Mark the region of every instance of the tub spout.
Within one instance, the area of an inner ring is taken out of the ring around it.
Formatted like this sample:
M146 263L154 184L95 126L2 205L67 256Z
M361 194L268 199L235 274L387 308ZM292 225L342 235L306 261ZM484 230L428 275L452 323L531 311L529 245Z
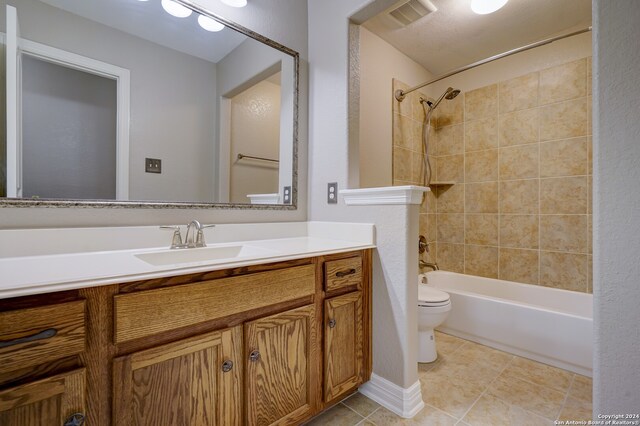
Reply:
M438 271L439 269L437 263L426 262L421 259L419 261L419 267L420 269L425 268L430 268L435 271Z

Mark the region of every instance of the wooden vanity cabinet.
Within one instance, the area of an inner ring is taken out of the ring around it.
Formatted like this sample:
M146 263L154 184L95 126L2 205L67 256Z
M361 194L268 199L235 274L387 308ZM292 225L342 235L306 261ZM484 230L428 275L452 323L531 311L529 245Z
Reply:
M367 250L325 256L77 290L0 301L0 425L66 425L72 415L79 412L91 426L126 425L299 425L356 390L371 374L371 252ZM17 340L35 335L38 339Z

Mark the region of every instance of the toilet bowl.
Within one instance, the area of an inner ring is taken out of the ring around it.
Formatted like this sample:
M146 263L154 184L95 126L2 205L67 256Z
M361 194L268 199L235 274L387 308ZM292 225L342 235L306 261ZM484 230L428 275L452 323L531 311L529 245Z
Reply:
M443 291L436 289L425 284L419 283L418 312L418 362L423 363L434 362L437 358L436 345L434 332L434 328L438 326L444 322L451 308L451 303L449 294Z

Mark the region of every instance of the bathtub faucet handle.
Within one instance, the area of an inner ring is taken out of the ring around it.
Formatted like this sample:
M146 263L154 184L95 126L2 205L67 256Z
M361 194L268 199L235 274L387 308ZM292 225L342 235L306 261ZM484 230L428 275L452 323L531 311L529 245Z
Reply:
M419 241L418 246L419 254L423 254L425 252L429 252L429 244L426 239L425 236L421 235L419 237Z

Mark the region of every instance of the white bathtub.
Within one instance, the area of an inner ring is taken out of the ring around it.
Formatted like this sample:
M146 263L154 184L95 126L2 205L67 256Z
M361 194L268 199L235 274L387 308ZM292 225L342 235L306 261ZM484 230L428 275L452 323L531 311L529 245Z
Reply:
M588 294L442 271L435 271L420 275L420 281L449 293L451 297L452 308L447 319L438 329L443 332L584 375L592 376L592 352L593 296Z

